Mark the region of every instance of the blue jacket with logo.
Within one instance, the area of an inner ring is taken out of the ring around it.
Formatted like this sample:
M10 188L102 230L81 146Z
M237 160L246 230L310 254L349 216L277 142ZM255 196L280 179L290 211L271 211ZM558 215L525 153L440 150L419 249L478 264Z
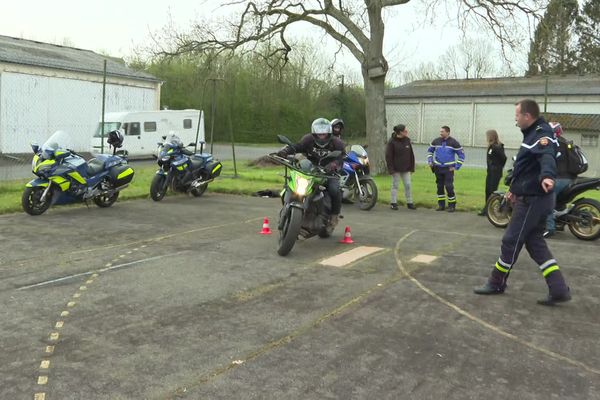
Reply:
M523 130L523 141L513 166L513 176L510 187L510 190L513 194L521 196L537 196L546 194L541 185L542 180L546 178L556 179L556 155L558 143L554 136L552 129L543 118L539 118L529 127Z
M430 166L443 167L453 167L457 170L461 168L465 158L465 155L462 147L458 141L449 135L445 140L440 137L433 140L428 150L427 161Z

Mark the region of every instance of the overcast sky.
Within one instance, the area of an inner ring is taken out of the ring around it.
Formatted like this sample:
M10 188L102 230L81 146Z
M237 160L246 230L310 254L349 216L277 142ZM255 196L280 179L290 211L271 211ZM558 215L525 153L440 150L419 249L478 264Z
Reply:
M159 30L172 20L175 26L183 28L199 18L209 16L213 18L226 15L232 11L217 8L219 0L163 0L159 1L137 0L52 0L39 0L25 1L5 0L0 10L0 35L10 36L58 44L63 44L126 58L132 55L134 48L150 44L150 33ZM386 17L385 54L391 66L391 72L410 69L422 62L435 61L452 45L460 42L460 33L452 21L447 21L446 15L440 15L437 21L424 23L422 15L422 2L415 1L394 8ZM349 69L358 74L358 65L349 55L345 61Z

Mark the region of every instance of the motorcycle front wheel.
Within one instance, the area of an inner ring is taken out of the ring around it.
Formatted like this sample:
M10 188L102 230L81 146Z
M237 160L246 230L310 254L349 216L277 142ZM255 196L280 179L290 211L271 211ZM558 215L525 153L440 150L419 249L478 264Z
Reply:
M489 222L496 227L503 228L507 226L510 221L511 215L511 211L510 207L506 202L503 195L498 193L492 193L489 198L486 204L487 217Z
M576 201L569 215L573 219L568 222L570 232L579 239L591 241L600 237L600 202L586 198Z
M301 227L303 216L303 212L301 209L294 207L290 207L289 213L287 213L284 217L283 225L280 231L277 253L281 256L287 255L292 249L298 237Z
M153 177L150 188L150 195L153 201L161 201L166 194L167 190L167 185L165 185L165 182L168 176L164 175L158 175L158 174Z
M366 211L372 209L376 204L378 196L378 192L377 187L373 179L369 179L359 180L362 196L357 188L355 188L355 194L354 196L360 209Z
M30 215L36 216L41 214L45 212L50 206L52 202L52 197L53 193L51 189L46 197L45 201L41 202L41 197L43 193L46 188L44 187L37 186L35 187L26 187L23 193L22 198L22 207L24 211Z

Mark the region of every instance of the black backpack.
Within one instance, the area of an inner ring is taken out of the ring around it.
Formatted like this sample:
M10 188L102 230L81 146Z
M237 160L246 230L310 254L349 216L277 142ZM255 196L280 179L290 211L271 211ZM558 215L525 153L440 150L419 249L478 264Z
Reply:
M579 146L575 144L571 141L567 141L566 145L567 149L566 153L567 161L567 169L569 173L576 175L582 174L588 170L588 160Z

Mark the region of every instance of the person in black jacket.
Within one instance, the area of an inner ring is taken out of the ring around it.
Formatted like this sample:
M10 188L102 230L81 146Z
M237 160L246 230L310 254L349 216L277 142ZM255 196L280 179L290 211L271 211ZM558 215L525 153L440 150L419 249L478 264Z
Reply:
M332 131L331 122L324 118L316 118L311 125L311 133L304 135L298 143L291 146L287 146L280 150L277 154L282 157L293 154L300 153L304 154L313 164L323 166L328 171L327 190L331 198L331 218L329 222L330 226L335 227L338 222L341 209L342 197L339 180L339 175L336 174L342 166L344 149L344 142L338 137L333 137ZM340 154L337 159L329 161L327 165L323 165L323 161L329 153L336 150L340 150Z
M415 158L410 138L408 136L408 130L404 124L394 126L392 135L386 146L386 163L389 174L392 175L391 198L391 203L390 205L392 210L398 210L397 195L399 184L399 180L402 179L406 200L407 209L416 210L413 200L411 186L411 175L415 170Z
M544 306L571 300L570 292L556 260L551 253L543 237L546 217L554 209L554 199L553 192L556 176L556 151L557 145L552 129L540 115L539 106L534 100L525 99L516 103L515 120L523 134L523 140L514 164L512 181L506 195L507 199L513 203L512 217L502 239L501 253L485 285L474 290L476 294L491 295L504 293L508 277L524 244L532 259L537 263L549 289L547 297L537 301Z
M559 193L573 183L577 176L569 171L568 155L567 155L569 143L562 135L563 132L562 127L559 123L553 122L549 123L553 130L558 143L558 149L556 162L557 164L557 178L555 182L554 195L555 200ZM543 235L546 238L552 237L555 233L556 227L554 212L551 212L546 219L546 229Z
M486 205L489 198L492 193L497 190L503 172L503 168L506 162L506 157L504 149L504 144L500 142L497 131L492 129L487 131L486 132L486 138L488 143L487 154L487 168L485 192L485 202L483 208L478 215L483 216L487 214L486 209L487 209Z

